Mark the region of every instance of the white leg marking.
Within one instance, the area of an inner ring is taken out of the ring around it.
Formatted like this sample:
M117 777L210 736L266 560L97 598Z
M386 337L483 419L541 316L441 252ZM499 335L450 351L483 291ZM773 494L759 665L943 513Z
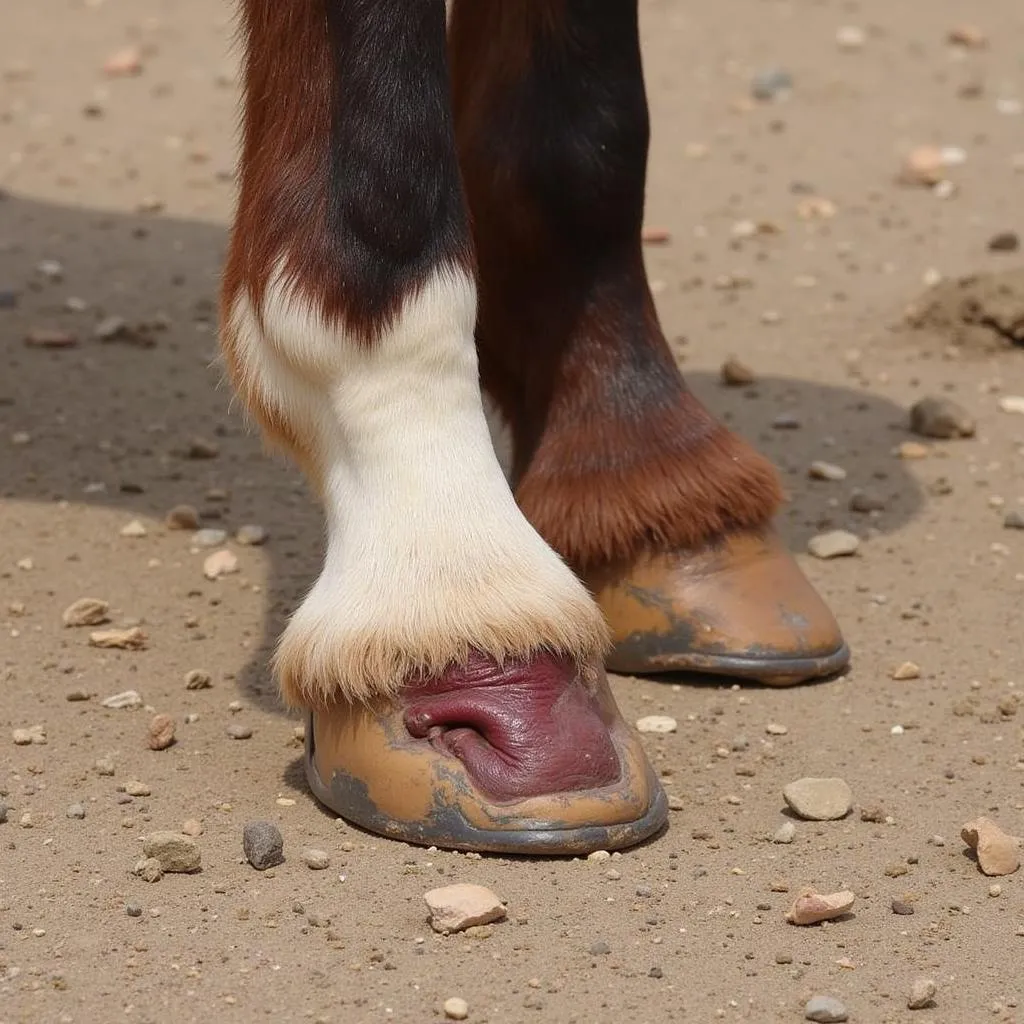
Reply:
M372 347L361 345L340 326L325 323L311 305L273 279L258 319L244 293L236 299L229 325L240 365L260 394L309 439L322 483L328 529L328 547L323 572L284 633L278 659L285 695L299 704L321 701L340 695L354 700L396 690L414 672L437 673L475 648L500 659L548 646L586 660L602 651L607 633L586 590L519 512L495 454L483 409L474 342L475 286L463 271L445 267L407 299L388 332Z

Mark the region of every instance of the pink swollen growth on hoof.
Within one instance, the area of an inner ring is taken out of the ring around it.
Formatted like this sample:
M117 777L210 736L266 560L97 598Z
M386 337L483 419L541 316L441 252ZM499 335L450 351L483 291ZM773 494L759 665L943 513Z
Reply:
M404 722L411 737L428 740L435 749L460 760L480 791L497 800L512 800L551 793L594 789L614 783L621 774L619 758L596 699L571 660L543 652L528 660L509 661L503 665L476 653L465 667L451 667L441 677L409 685Z

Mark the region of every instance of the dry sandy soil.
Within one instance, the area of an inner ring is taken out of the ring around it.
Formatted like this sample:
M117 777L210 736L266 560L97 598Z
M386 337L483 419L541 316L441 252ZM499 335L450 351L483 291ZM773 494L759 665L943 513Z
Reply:
M1000 306L1003 326L1024 314L1022 257L988 248L993 235L1021 229L1024 7L1016 0L642 2L647 71L654 127L647 222L671 232L670 243L647 249L661 313L696 390L782 466L791 495L781 528L842 621L856 658L845 678L782 692L689 679L613 681L626 715L671 714L678 731L645 742L681 808L662 837L609 863L511 861L421 850L368 836L319 809L304 786L294 720L279 709L266 661L275 636L317 568L321 521L294 469L263 455L216 369L213 300L232 202L237 84L229 8L209 0L7 0L0 43L0 486L0 798L10 809L0 829L0 1022L434 1021L451 995L467 999L471 1022L801 1021L810 995L836 996L856 1022L1024 1021L1024 877L986 878L963 848L960 825L981 813L1024 835L1024 638L1024 532L1003 527L1007 512L1024 508L1024 417L1000 410L1002 397L1024 394L1024 352L977 320L972 295ZM508 901L509 919L481 936L436 937L427 926L423 891L454 880L485 883ZM191 535L162 525L168 509L184 501L200 508L205 527L265 526L271 539L259 549L229 542L240 572L208 582ZM803 775L845 777L856 805L844 821L798 823L791 845L770 841L785 819L782 786ZM149 884L130 874L147 831L180 828L187 818L201 821L202 872ZM974 439L923 442L925 458L900 458L910 404L928 394L955 398L978 419ZM63 608L84 595L110 601L114 625L143 623L148 650L101 651L60 621ZM824 927L794 928L783 914L802 886L857 893L852 915ZM921 143L960 147L938 192L895 182L906 152ZM280 824L287 862L258 874L241 859L242 826L255 818ZM857 555L824 563L803 553L812 534L837 526L862 538ZM154 711L176 718L178 743L162 753L146 749L147 726ZM792 74L789 96L754 100L751 77L767 68ZM758 372L754 387L722 388L717 367L734 353ZM125 45L141 49L141 74L111 79L103 63ZM981 50L948 43L950 28L975 20L990 42ZM933 1008L907 1009L910 985L923 975L938 985ZM39 329L69 331L78 345L58 350L24 344ZM147 709L105 710L101 699L133 687ZM808 480L807 467L820 458L844 467L845 481ZM864 515L847 506L855 488L873 490L885 507ZM128 321L127 337L100 341L93 328L110 315ZM314 873L301 860L307 846L329 852L331 867ZM14 745L13 730L43 726L47 744ZM186 690L185 673L208 671L212 689ZM194 437L217 446L214 458L188 458ZM836 43L843 25L864 30L862 46ZM894 681L893 669L909 659L921 677ZM229 739L229 724L251 726L250 740ZM914 916L893 914L893 899L909 901ZM128 797L130 779L152 792ZM121 535L137 519L146 536Z

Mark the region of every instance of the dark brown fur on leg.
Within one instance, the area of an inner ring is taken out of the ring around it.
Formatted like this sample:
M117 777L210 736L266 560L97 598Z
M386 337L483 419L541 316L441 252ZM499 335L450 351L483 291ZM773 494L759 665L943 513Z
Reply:
M780 501L779 483L770 464L713 418L686 387L660 330L643 267L641 235L649 126L640 59L635 0L457 0L450 31L457 126L462 172L472 213L480 276L478 335L482 380L511 424L515 445L514 474L517 500L537 529L579 572L609 561L630 561L643 552L697 547L734 529L756 529L768 524Z

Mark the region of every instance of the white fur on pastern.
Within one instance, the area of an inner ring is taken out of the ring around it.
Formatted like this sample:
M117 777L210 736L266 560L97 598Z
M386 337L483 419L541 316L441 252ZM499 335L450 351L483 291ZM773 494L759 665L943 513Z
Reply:
M587 662L601 655L607 641L605 622L583 586L529 524L516 505L496 458L483 410L473 336L476 298L472 281L462 270L444 267L407 298L385 334L372 347L358 342L339 324L327 323L311 303L273 277L258 317L244 291L233 298L226 328L237 385L244 398L283 421L302 442L303 458L317 477L326 510L329 543L322 573L283 633L276 659L284 696L293 704L320 705L335 699L364 700L394 692L417 673L437 674L475 649L501 660L548 648Z

